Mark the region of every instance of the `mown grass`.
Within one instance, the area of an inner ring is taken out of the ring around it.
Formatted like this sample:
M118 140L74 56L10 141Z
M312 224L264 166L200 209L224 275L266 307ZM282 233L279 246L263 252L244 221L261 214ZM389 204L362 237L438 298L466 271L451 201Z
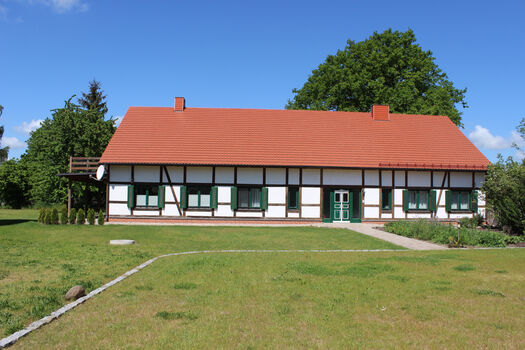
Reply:
M69 349L88 348L112 349L117 348L228 348L241 349L290 348L453 349L493 348L522 349L525 332L525 249L427 252L317 253L240 253L179 256L164 258L67 314L57 321L31 334L16 344L14 348L31 349L36 347Z
M89 292L152 257L168 253L193 250L248 249L403 249L392 244L347 230L309 227L246 227L144 226L109 225L101 226L73 225L42 225L37 223L38 210L0 210L0 336L8 335L55 310L66 303L63 297L70 287L80 284ZM172 283L171 289L189 290L194 289L192 281L179 280ZM107 243L112 239L133 239L138 243L133 246L111 246ZM135 287L136 293L151 290L149 284ZM124 294L119 297L126 300L134 295ZM198 270L199 266L185 266L190 270Z

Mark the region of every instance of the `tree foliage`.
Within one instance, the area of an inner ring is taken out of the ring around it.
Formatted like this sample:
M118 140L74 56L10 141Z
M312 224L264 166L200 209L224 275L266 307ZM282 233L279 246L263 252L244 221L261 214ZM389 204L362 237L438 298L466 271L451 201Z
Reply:
M101 84L93 78L93 81L89 82L89 93L82 93L82 97L78 99L78 104L88 110L93 110L99 113L104 116L108 110L107 106L107 102L105 102L106 97L101 89Z
M386 104L390 106L391 112L398 113L436 115L447 115L456 125L461 126L461 114L456 105L466 108L465 95L467 89L457 89L437 65L431 51L424 51L417 43L413 31L401 32L389 29L380 34L376 32L369 38L360 42L348 40L346 48L338 51L335 55L329 55L324 62L315 69L302 88L292 90L295 95L286 105L286 109L302 109L368 112L373 104Z
M5 148L0 148L0 163L1 163L6 160L8 156L8 152L9 148L7 147L3 147ZM1 142L3 135L4 131L4 127L2 126L0 126L0 142ZM1 104L0 107L0 116L2 115L4 108Z
M9 160L4 162L0 166L0 203L9 207L17 209L29 204L29 199L27 195L29 189L28 174L26 166L22 163L16 160Z
M85 109L71 102L74 96L66 101L64 107L53 110L51 118L46 118L38 129L32 132L28 141L26 153L22 157L22 161L27 165L31 185L30 196L32 202L36 204L43 204L64 203L67 197L68 180L62 177L58 177L57 173L68 173L69 157L97 157L101 155L113 134L115 130L114 120L104 120L104 115L96 109ZM83 198L84 184L73 183L73 198ZM102 186L98 188L91 186L88 192L88 196L93 195L101 197L104 190Z
M482 190L485 194L488 209L493 212L497 220L501 225L510 227L514 233L518 234L525 233L525 160L520 162L514 161L511 156L505 160L500 155L497 163L489 165L488 171Z

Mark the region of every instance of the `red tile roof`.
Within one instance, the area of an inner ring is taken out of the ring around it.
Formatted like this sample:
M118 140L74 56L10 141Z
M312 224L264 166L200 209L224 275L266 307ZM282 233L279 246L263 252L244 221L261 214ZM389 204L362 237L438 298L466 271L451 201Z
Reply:
M415 115L391 114L390 121L372 120L371 113L292 110L222 109L212 108L187 108L182 112L175 112L173 107L130 107L102 156L99 163L114 164L167 164L260 166L380 168L447 169L485 169L490 162L447 117Z

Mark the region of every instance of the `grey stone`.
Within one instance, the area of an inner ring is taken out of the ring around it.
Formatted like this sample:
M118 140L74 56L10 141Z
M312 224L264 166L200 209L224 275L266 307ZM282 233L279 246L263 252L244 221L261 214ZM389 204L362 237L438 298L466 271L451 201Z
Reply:
M110 240L110 245L131 245L135 243L135 241L133 240Z
M81 297L85 296L85 290L82 286L78 285L73 287L66 293L65 297L67 301L68 300L75 300Z

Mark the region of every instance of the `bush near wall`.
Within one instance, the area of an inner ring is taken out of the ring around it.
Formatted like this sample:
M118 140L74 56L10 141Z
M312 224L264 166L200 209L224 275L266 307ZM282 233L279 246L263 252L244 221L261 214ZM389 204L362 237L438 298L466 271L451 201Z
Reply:
M459 228L459 240L458 237L458 228L451 225L446 225L435 222L431 222L424 220L416 221L398 221L385 224L385 231L407 237L430 241L441 244L448 244L452 246L462 246L466 245L471 246L496 247L505 247L508 241L507 237L504 233L492 231L463 227Z
M54 207L50 208L42 207L39 212L38 221L39 223L48 224L84 224L86 220L91 225L95 225L95 222L102 226L105 222L104 218L104 214L101 210L97 215L94 209L88 209L87 216L82 209L76 210L75 208L71 208L69 215L67 213L67 208L65 207L58 208Z

